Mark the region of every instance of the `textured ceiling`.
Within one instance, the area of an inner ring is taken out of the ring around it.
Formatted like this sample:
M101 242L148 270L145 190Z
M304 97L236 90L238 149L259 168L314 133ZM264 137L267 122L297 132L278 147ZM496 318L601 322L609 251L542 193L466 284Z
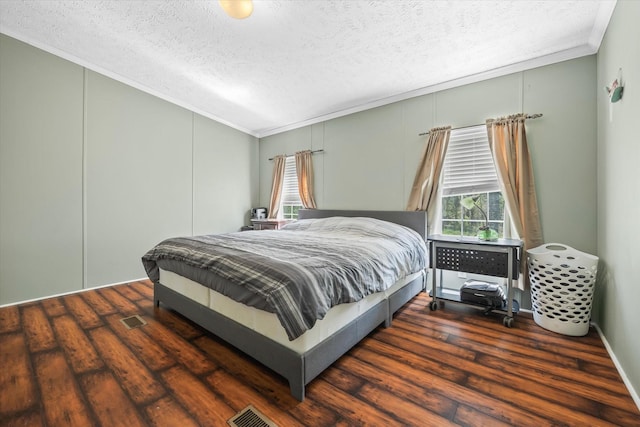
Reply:
M313 122L488 77L596 53L616 2L607 0L428 1L396 0L378 1L256 0L252 16L238 21L225 15L216 1L98 1L36 1L0 0L0 32L21 40L254 135L263 136Z

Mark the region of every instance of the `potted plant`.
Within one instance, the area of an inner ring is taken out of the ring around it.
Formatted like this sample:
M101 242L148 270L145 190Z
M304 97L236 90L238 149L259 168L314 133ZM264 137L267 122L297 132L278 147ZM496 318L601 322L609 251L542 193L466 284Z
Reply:
M485 224L479 227L477 235L478 239L486 241L493 241L498 239L498 233L494 230L489 227L488 217L486 213L478 202L480 195L475 196L464 197L461 201L461 203L464 208L468 210L475 208L479 209L483 216L485 220Z

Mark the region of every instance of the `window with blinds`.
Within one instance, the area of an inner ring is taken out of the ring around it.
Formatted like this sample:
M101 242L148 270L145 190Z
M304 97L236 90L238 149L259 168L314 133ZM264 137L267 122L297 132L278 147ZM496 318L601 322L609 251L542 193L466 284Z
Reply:
M446 155L443 170L442 196L479 193L484 192L499 191L499 185L493 160L489 147L486 127L482 125L462 129L452 130Z
M299 209L302 208L302 202L299 193L295 157L291 156L286 158L285 169L281 201L281 210L283 219L297 219Z
M443 168L441 188L442 192L441 206L442 204L441 223L442 233L447 235L466 236L475 236L481 226L488 222L489 227L495 230L501 238L504 234L505 206L488 141L486 127L482 125L467 128L452 130ZM475 197L482 210L487 216L486 221L480 209L467 210L462 203L462 199L470 196Z

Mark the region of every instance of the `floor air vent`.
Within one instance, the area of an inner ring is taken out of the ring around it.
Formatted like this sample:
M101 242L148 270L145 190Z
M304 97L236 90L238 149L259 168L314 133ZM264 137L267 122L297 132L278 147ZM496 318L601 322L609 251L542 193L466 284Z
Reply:
M124 324L127 329L131 329L143 326L147 324L139 315L134 315L124 318L120 319L120 321Z
M266 417L255 408L251 404L230 419L228 420L228 424L233 427L277 427L277 425Z

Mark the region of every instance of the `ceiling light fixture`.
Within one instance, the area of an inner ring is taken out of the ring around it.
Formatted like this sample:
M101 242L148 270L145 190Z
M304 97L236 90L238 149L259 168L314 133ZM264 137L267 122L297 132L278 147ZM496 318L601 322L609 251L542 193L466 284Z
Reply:
M242 19L246 18L252 14L253 10L253 4L252 0L218 0L221 7L230 17L238 19Z

